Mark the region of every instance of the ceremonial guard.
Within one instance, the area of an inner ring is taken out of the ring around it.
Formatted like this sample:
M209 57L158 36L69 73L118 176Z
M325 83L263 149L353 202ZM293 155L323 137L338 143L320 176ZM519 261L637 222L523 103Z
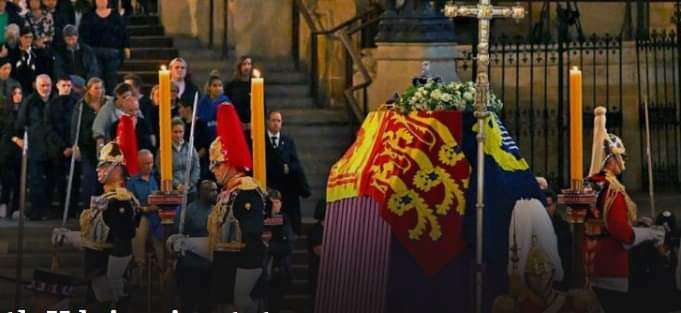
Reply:
M591 170L587 180L598 194L596 208L587 213L585 228L584 258L590 283L597 295L605 312L627 312L631 307L632 301L628 295L629 289L629 249L643 242L653 241L658 245L663 243L665 236L665 230L656 228L633 227L637 217L637 207L627 193L624 186L618 179L625 169L626 150L620 138L613 134L608 134L605 125L606 108L598 107L595 111Z
M212 295L218 312L227 312L254 313L258 311L258 302L251 297L251 293L263 272L263 266L266 250L262 238L266 200L265 195L257 182L251 177L245 176L245 171L250 168L252 163L238 117L232 105L222 105L218 108L217 123L217 137L210 147L210 168L222 190L218 196L217 203L210 213L207 224L208 238L185 237L181 235L173 235L167 241L172 250L181 253L190 252L212 260Z
M110 142L103 147L100 153L97 171L98 179L103 186L104 194L92 197L89 209L84 210L80 216L80 232L70 231L63 228L53 230L53 243L60 245L66 243L85 250L85 275L90 284L98 310L106 310L108 305L111 308L125 309L122 301L126 295L124 274L132 258L132 240L135 234L135 225L134 218L137 202L133 195L124 187L126 174L125 163L120 147L116 142Z

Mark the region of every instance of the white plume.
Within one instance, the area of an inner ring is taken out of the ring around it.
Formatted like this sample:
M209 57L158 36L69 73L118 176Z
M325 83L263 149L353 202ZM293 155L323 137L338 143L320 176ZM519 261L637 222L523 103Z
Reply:
M537 244L549 258L555 268L554 280L559 281L563 281L564 275L560 257L558 253L557 238L552 223L551 219L542 203L536 199L520 199L515 204L511 219L509 230L509 248L513 245L513 235L516 234L516 242L518 246L518 255L520 259L518 266L518 270L522 273L524 272L528 254L532 244L533 234L537 239ZM508 270L510 274L512 270L512 263L509 259Z

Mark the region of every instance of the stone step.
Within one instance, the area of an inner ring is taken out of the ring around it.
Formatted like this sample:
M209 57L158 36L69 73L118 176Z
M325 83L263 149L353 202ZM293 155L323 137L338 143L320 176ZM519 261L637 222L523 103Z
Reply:
M307 109L314 109L316 106L314 99L310 97L305 96L296 98L290 97L282 97L270 98L266 99L266 107L267 111L277 110L280 111L284 111L294 109L300 109L298 110Z
M168 65L168 64L172 58L167 58L165 59L137 59L125 60L122 65L120 71L126 71L124 72L135 71L135 72L142 71L140 72L149 71L158 71L162 65Z
M23 250L25 253L29 253L51 251L54 247L51 242L51 236L47 234L44 236L32 238L26 238L24 241ZM12 240L7 240L4 238L0 240L0 246L3 242L7 244L9 253L16 253L18 244L16 239ZM80 250L70 246L58 247L58 252L75 252Z
M182 55L189 61L220 61L224 62L224 56L221 51L216 50L208 48L201 48L183 49L177 45L174 46L179 50L182 51Z
M307 96L309 93L309 87L304 80L300 79L302 77L294 73L290 74L282 72L278 72L267 79L265 87L266 92L272 92L273 95L277 95L284 94L290 90L290 95L301 96ZM152 63L135 63L128 66L124 65L119 74L120 77L133 72L140 76L141 79L146 83L156 82L158 79L158 73L161 63ZM192 77L200 76L207 77L210 71L206 71L205 75L200 75L195 71L191 71ZM225 81L224 84L227 84L231 77L223 75ZM137 67L148 67L150 70L139 70L134 68ZM195 80L195 83L202 85L206 82L202 80L201 81Z
M274 84L270 83L265 86L265 90L266 96L271 97L305 97L309 95L310 89L308 85L302 84Z
M328 109L300 109L296 108L294 109L282 109L284 123L289 125L304 126L331 126L348 125L348 119L344 110Z
M284 296L284 308L289 311L301 313L306 311L310 304L311 304L312 298L310 295L304 294L289 294Z
M164 35L164 26L158 25L131 25L127 26L128 35L132 37L133 36L160 36Z
M171 37L161 36L135 36L130 38L130 43L132 47L140 48L141 47L161 47L168 48L173 47L173 40Z
M132 48L132 55L131 55L133 59L146 59L150 60L163 59L170 59L174 58L178 56L178 50L172 47L168 47L166 48Z
M128 25L132 26L147 25L159 25L162 23L157 15L136 15L128 17Z
M255 67L260 70L265 78L272 72L299 72L292 61L274 61L270 62L265 60L255 60ZM235 63L233 60L226 60L221 56L216 59L193 59L193 60L201 62L194 62L199 68L216 69L228 72L230 75L234 69ZM183 56L191 61L194 56L190 53L195 50L185 50L178 48ZM193 65L189 67L193 69Z
M47 251L43 251L24 254L23 263L22 267L29 268L38 268L40 267L49 268L52 261L52 254ZM69 252L59 253L58 255L61 266L68 267L80 266L83 261L83 254L79 251L74 252ZM17 254L8 254L6 255L0 255L0 268L15 268L17 261Z

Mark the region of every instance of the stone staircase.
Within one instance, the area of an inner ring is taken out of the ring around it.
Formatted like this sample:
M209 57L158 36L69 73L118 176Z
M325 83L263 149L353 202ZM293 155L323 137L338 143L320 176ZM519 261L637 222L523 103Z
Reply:
M292 61L270 60L256 60L255 65L262 73L265 80L266 110L277 110L283 112L283 131L293 137L296 142L299 157L309 182L312 195L309 199L302 199L301 208L305 225L310 225L316 203L325 195L326 183L330 167L340 157L352 140L353 135L350 129L347 115L344 110L319 108L309 93L310 89L307 73L296 69ZM174 43L180 55L187 60L192 79L200 88L204 85L211 71L217 70L225 82L229 81L234 74L236 56L226 58L219 52L203 47L196 38L174 37ZM285 312L291 313L309 312L312 307L311 296L307 289L307 253L305 249L306 236L303 236L296 241L296 250L293 257L294 279L293 285L285 296Z
M151 87L158 82L158 71L162 65L167 65L170 60L178 56L178 50L174 47L174 43L172 38L165 35L163 26L160 23L158 16L133 16L129 18L128 30L130 37L132 51L130 60L125 60L119 72L119 78L129 73L136 73L141 77L144 84L143 91L148 94Z
M325 185L331 165L339 158L351 142L353 137L345 110L336 109L319 108L310 94L310 86L307 73L296 69L292 61L272 60L255 60L255 65L262 73L265 80L266 110L277 110L283 113L283 131L291 136L296 142L298 153L312 190L312 196L308 199L303 199L302 205L303 217L312 217L316 203L325 194ZM196 86L203 86L212 70L217 70L227 83L233 77L235 57L231 56L226 58L219 52L201 46L197 38L174 37L174 43L180 54L189 64L189 71Z
M352 138L345 110L319 108L309 93L309 82L305 73L296 69L292 62L256 60L256 65L263 73L266 83L266 105L268 110L280 110L284 117L284 130L296 140L299 156L308 178L313 196L302 202L305 229L309 228L315 205L325 192L325 184L330 167L336 161L351 142ZM143 79L145 94L156 81L159 67L178 55L186 58L195 83L201 88L211 70L217 69L227 82L232 75L234 58L224 58L220 53L201 47L196 39L182 37L172 38L164 35L164 30L157 16L135 16L130 18L129 28L132 45L132 59L125 61L119 74L136 73ZM24 247L25 251L23 274L24 281L31 280L35 268L49 268L52 260L52 247L50 243L51 230L59 221L42 222L28 222ZM0 220L0 312L13 310L15 283L3 278L14 278L16 265L16 221ZM312 306L308 285L306 239L304 235L297 239L293 256L293 270L294 280L285 297L285 313L309 313ZM79 277L83 275L82 253L74 249L59 249L61 271ZM24 304L29 306L30 292L24 291ZM80 296L73 301L82 304L85 300ZM70 220L71 229L76 228L76 220ZM157 301L160 296L153 296Z

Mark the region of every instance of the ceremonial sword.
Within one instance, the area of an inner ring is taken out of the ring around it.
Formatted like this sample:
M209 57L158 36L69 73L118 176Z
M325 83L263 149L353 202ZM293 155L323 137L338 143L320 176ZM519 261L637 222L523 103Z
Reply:
M82 120L82 116L84 103L84 100L81 100L80 103L76 127L76 132L74 140L72 147L72 151L67 187L67 191L65 200L63 216L62 221L62 227L65 226L68 218L73 182L75 171L76 151L77 151Z
M184 184L185 188L184 195L181 206L180 217L178 228L178 233L183 235L184 229L184 224L186 217L186 211L188 203L189 183L190 183L193 157L194 147L194 143L195 129L196 119L198 100L199 95L196 91L194 98L193 108L192 115L192 121L190 131L190 135L188 144L189 146L188 158L186 162L186 167L185 171Z

